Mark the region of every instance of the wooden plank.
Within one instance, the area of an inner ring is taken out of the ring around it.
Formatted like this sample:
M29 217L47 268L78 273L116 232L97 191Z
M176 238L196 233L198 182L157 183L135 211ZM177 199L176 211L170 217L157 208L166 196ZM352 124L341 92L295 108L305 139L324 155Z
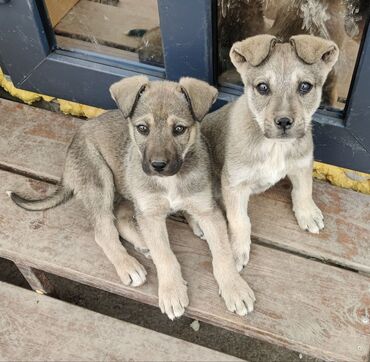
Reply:
M47 8L48 14L50 18L52 26L55 27L55 25L59 23L59 22L67 13L79 0L62 0L64 1L56 0L45 0L45 3Z
M364 318L370 305L370 279L356 273L259 245L253 245L250 263L242 275L255 291L257 301L254 313L243 318L227 311L223 301L218 295L218 289L212 274L210 253L205 242L194 236L186 224L169 220L168 225L171 245L181 264L184 277L188 282L190 304L186 315L209 323L321 358L340 361L366 361L370 346L370 326ZM0 200L0 256L48 272L140 301L157 306L157 282L153 262L135 252L128 246L129 252L137 257L148 271L148 282L137 289L123 286L114 269L95 242L92 228L88 223L86 213L79 201L74 200L57 208L43 212L28 212L15 206L4 192L10 187L31 196L50 193L55 186L1 171Z
M114 48L81 40L60 36L56 36L57 43L58 47L64 50L73 50L86 51L110 56L128 60L133 61L139 61L138 54L133 52Z
M139 46L141 38L127 35L130 30L135 29L150 29L159 25L159 18L157 6L157 2L152 0L146 1L127 0L123 1L120 7L115 7L85 0L81 0L62 20L55 28L55 33L59 35L68 36L95 43L133 51Z
M21 104L0 99L0 143L1 155L5 157L0 157L2 166L16 169L29 174L36 175L54 181L58 181L61 177L66 149L77 129L84 121L71 117L60 114L31 107Z
M172 361L240 361L240 359L221 353L175 338L94 312L45 296L38 295L28 290L0 282L0 326L0 361L47 361L51 360L58 361Z
M292 186L288 180L284 180L275 187L260 195L252 196L249 206L253 237L270 244L301 254L310 256L353 269L370 273L370 196L336 187L320 181L314 181L313 198L324 214L325 220L325 229L318 234L312 234L301 230L298 226L292 210L292 206L290 194Z
M252 221L252 233L253 237L269 244L301 254L327 261L360 271L370 273L370 196L343 189L321 182L315 181L314 186L314 198L324 213L326 226L320 234L310 234L301 230L298 226L291 209L290 186L289 182L284 182L264 193L252 197L250 203L250 214ZM0 100L0 134L7 137L0 137L0 165L56 181L60 178L65 156L65 151L75 131L84 121L74 118L34 108L4 100Z

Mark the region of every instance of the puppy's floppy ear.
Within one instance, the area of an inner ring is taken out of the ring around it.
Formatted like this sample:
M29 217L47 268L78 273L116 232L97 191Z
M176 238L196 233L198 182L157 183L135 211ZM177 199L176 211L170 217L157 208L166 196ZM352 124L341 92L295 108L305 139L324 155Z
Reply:
M125 117L131 117L133 114L138 101L141 95L145 88L149 83L148 76L140 75L136 76L125 78L115 83L109 88L111 96Z
M203 81L194 78L186 77L182 77L179 82L180 87L180 91L184 94L186 99L189 104L190 110L194 119L197 121L201 121L207 113L212 105L215 101L217 97L218 93L217 89L211 86L207 83Z
M268 34L264 34L246 38L248 39L234 43L230 51L230 57L232 62L237 70L243 65L247 63L254 67L258 66L266 60L270 55L277 41L277 37Z
M314 64L321 61L325 64L332 68L338 59L339 54L339 50L337 45L333 41L324 39L323 38L307 35L299 35L293 36L289 40L297 55L301 60L307 64Z

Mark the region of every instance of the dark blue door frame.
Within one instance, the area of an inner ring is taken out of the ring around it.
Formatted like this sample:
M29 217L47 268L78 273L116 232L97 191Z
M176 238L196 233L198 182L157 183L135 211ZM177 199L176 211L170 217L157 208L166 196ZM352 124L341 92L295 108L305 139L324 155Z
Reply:
M164 51L165 69L125 60L83 51L70 51L58 49L50 23L47 16L43 0L11 0L6 3L0 3L0 63L15 84L19 88L108 109L114 107L108 91L109 85L121 78L137 74L146 74L152 79L164 79L177 80L182 76L193 76L217 85L217 74L215 70L217 63L216 30L217 0L158 0L158 4ZM345 112L319 110L314 117L315 159L323 162L370 173L370 28L365 27L365 36L360 49L357 70L353 80ZM237 87L221 87L218 106L236 98L243 91Z
M48 19L43 0L11 0L5 4L0 4L0 58L16 87L65 99L102 108L111 108L116 107L108 91L109 86L121 78L143 73L147 74L153 79L165 79L165 73L164 69L141 64L126 60L119 61L113 58L91 53L84 51L69 51L58 49L55 39L53 30Z

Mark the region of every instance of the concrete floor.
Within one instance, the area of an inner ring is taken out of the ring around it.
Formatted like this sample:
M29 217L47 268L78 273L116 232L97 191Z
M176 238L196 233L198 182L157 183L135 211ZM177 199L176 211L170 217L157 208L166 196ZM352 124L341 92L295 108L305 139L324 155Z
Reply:
M146 305L103 291L73 282L50 274L49 279L54 283L58 299L119 319L130 322L166 334L242 358L252 362L270 362L321 361L279 347L209 325L201 322L199 331L195 331L189 326L194 320L184 317L172 322L160 312L159 308ZM0 280L26 288L30 287L12 262L0 258Z

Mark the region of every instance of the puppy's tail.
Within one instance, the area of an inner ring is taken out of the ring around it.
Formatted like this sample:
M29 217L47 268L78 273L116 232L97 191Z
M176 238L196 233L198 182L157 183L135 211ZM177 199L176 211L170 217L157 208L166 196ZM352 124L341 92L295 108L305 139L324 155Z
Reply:
M57 206L66 202L73 197L73 191L61 185L53 194L43 199L30 199L24 198L15 193L11 191L7 191L7 193L14 203L20 207L27 210L32 211L37 211L46 210Z

